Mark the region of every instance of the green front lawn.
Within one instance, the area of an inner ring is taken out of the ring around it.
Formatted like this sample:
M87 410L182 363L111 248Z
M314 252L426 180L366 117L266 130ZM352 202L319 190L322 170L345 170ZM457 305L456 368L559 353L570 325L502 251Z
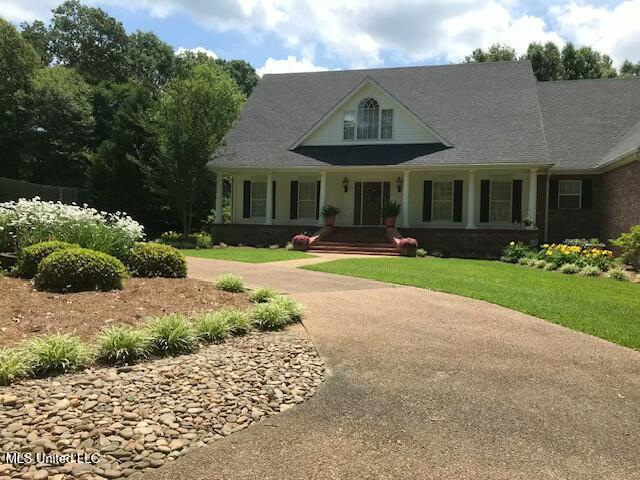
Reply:
M297 251L280 248L276 249L266 248L240 247L226 247L222 248L202 249L187 249L182 251L186 256L251 263L262 263L297 259L308 258L312 257L312 255Z
M430 258L382 258L378 259L347 259L306 266L306 269L373 279L391 283L415 286L483 300L519 311L635 349L640 351L640 285L622 282L605 278L591 278L545 271L494 261Z

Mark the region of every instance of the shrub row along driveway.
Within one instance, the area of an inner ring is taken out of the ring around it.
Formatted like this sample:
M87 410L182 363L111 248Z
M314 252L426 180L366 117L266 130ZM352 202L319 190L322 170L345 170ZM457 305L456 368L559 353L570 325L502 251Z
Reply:
M622 479L640 478L640 353L526 315L475 300L408 287L393 287L382 283L289 268L309 260L258 266L192 259L189 270L198 278L211 279L224 270L243 275L250 286L271 286L284 292L291 291L308 309L305 325L328 367L328 377L316 396L300 407L191 454L153 473L156 479L413 478L534 479L541 478Z

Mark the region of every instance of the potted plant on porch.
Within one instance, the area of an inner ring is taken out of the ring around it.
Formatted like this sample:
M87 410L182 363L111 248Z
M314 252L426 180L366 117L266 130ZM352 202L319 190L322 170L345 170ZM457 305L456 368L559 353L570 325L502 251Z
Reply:
M393 201L389 201L384 204L382 208L382 216L384 220L384 226L391 228L395 226L396 219L400 212L401 205Z
M340 208L330 205L325 205L322 209L321 214L324 219L325 226L335 226L336 217L340 212Z

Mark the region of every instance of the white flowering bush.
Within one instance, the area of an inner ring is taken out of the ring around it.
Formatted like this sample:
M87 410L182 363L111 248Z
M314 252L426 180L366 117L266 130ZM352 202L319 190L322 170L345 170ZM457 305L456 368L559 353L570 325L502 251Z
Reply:
M20 250L30 245L44 241L55 240L77 244L82 247L103 252L122 258L135 243L144 238L144 227L123 212L110 213L89 208L86 204L82 206L42 201L37 196L31 200L21 199L14 202L0 203L0 250Z

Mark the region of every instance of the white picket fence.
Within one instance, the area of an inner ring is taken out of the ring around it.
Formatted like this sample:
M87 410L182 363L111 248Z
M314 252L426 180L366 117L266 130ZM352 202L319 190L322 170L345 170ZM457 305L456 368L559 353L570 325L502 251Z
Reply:
M82 203L85 192L79 188L48 185L34 183L0 177L0 201L12 201L21 198L25 198L30 199L37 196L46 201L59 201L66 204L77 203Z

